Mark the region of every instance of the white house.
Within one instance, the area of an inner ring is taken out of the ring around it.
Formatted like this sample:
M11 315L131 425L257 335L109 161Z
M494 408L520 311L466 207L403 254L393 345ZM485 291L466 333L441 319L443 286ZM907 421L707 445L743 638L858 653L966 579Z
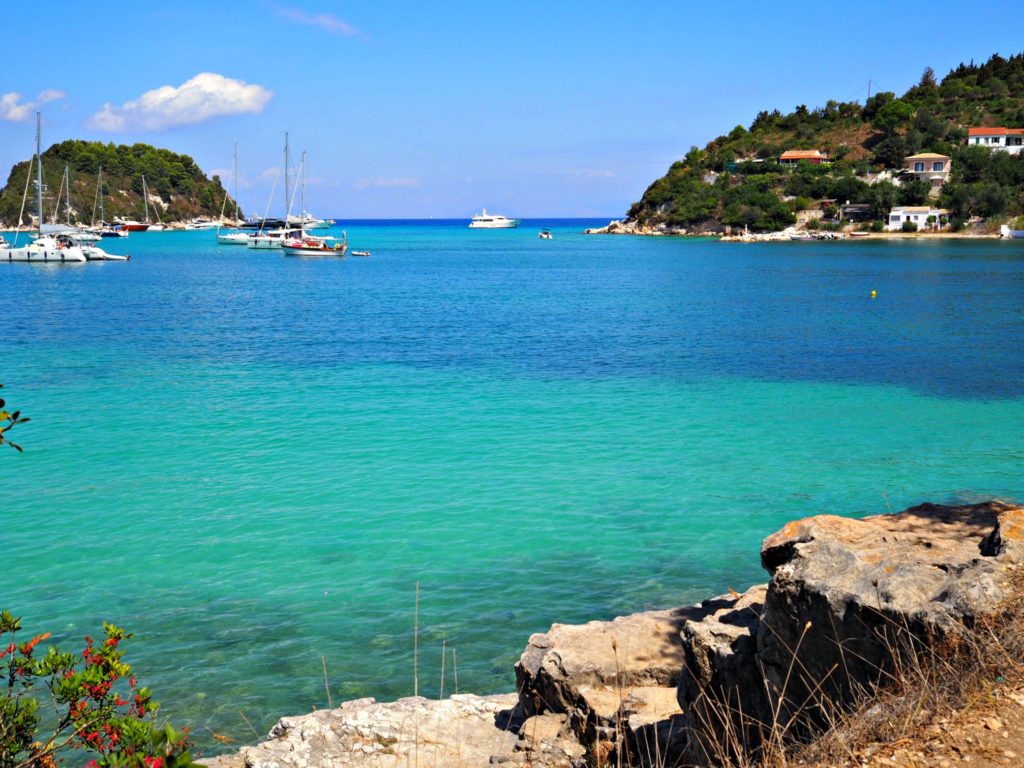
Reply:
M887 226L888 231L897 231L901 230L905 222L914 222L919 230L926 230L933 226L937 228L945 224L948 218L948 210L927 206L904 206L891 209L888 219ZM933 223L929 224L928 218L933 217Z
M1003 151L1013 154L1018 154L1024 151L1024 129L1016 129L1001 127L971 127L968 131L968 137L967 141L969 145L978 145L987 147L993 150Z
M935 153L919 153L905 158L905 170L912 174L918 179L931 183L933 196L937 196L939 188L945 183L949 175L951 159L947 156Z

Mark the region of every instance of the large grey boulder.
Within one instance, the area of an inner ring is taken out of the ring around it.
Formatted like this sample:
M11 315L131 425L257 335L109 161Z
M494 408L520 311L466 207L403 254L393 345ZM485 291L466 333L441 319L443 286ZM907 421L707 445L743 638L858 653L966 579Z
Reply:
M960 506L922 505L899 513L856 519L822 515L790 523L764 541L761 560L772 581L697 621L686 623L683 632L686 663L678 694L689 734L685 759L696 764L713 762L731 749L754 750L771 734L783 739L797 737L825 724L830 716L850 705L856 696L883 680L898 656L918 651L996 610L1013 588L1010 575L1024 557L1024 509L997 502Z

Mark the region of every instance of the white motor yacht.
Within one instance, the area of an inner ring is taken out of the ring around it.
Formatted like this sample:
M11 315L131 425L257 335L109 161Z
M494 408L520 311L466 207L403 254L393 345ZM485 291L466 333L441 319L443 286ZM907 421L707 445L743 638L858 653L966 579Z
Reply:
M494 214L489 214L484 207L482 213L472 217L469 228L493 228L497 229L504 228L515 228L519 226L519 221L515 219L510 219L502 215Z

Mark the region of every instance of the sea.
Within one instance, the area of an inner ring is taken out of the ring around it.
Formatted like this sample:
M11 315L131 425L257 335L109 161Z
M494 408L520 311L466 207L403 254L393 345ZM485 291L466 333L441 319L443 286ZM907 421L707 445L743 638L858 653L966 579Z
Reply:
M791 519L822 513L862 517L927 502L1024 501L1024 242L965 240L728 244L712 240L584 235L603 220L537 220L513 230L468 230L465 221L345 221L349 243L370 258L301 258L216 244L212 231L140 233L101 245L133 260L70 266L0 264L0 379L7 402L32 420L8 433L25 451L0 450L5 496L0 514L0 605L21 616L28 634L51 630L60 646L75 649L110 621L135 633L125 655L175 726L189 726L198 748L209 754L259 740L277 720L350 698L512 691L514 664L530 636L551 626L688 603L765 580L758 557L761 540Z

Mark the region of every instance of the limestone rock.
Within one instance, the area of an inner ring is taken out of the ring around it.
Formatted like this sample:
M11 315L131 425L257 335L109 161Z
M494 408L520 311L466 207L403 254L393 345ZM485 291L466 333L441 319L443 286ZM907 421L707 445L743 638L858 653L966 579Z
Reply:
M763 542L762 562L772 575L757 636L757 656L773 696L788 699L785 716L798 716L796 702L825 695L841 699L848 698L852 690L878 678L895 649L934 640L992 610L1008 595L1008 567L1020 563L1024 554L1024 510L995 501L983 504L958 506L926 504L896 514L854 519L823 515L790 524ZM799 647L800 666L794 673L793 650Z
M675 693L682 667L683 651L680 630L685 622L702 616L705 610L695 606L663 611L654 611L579 625L555 625L546 633L533 635L515 668L520 710L527 716L542 713L558 713L567 715L569 727L584 746L611 758L620 750L635 752L642 741L644 750L656 737L657 725L680 713Z

